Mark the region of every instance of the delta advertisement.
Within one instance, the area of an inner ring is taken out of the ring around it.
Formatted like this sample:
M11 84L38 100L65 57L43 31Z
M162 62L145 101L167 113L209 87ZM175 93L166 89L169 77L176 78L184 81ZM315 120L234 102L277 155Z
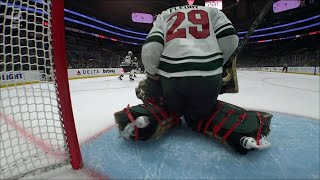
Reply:
M68 69L68 77L71 78L81 78L92 77L109 76L118 75L122 73L122 68L99 68L95 69Z

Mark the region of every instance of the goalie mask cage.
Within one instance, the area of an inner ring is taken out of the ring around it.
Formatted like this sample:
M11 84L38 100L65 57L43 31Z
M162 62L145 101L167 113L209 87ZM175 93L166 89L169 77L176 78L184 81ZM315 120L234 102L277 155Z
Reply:
M0 139L0 179L15 179L23 177L27 175L40 173L69 164L71 164L73 169L80 169L82 166L82 160L75 128L71 103L68 81L64 34L64 0L0 0L0 77L0 128L1 132Z

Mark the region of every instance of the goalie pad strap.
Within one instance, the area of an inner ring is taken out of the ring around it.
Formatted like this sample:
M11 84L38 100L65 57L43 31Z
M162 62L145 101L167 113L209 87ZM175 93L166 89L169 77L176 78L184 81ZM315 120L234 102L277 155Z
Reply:
M207 130L212 121L217 115L220 111L223 106L223 104L222 103L218 103L218 107L219 107L214 113L213 115L212 113L212 115L206 124L204 129L203 132L204 133L206 133ZM200 126L198 123L198 128L199 130L197 131L200 131L200 128L202 124L202 120Z
M210 116L206 119L199 119L199 121L195 124L194 129L197 130L197 128L201 132L203 132L206 127L204 127L208 124L207 122L211 120L211 121L206 132L210 132L211 135L213 128L216 128L214 129L219 135L220 133L219 128L219 124L221 123L221 129L223 129L227 131L237 122L239 118L244 112L247 113L246 118L246 119L250 119L248 121L244 121L238 126L234 129L235 132L243 134L252 134L256 138L257 131L259 127L259 120L257 116L257 111L252 111L241 108L234 105L230 104L221 101L217 101L222 104L223 104L223 107L220 106L222 110L217 111L217 109L219 109L219 105L218 103L213 113L215 115L215 111L216 111L218 112L212 121ZM262 112L260 112L261 116L261 118L266 118L262 127L262 135L264 132L264 134L268 132L266 128L270 126L272 115L268 113ZM225 120L226 117L230 112L231 110L234 111L228 118L229 119ZM224 122L220 122L223 121L224 120L226 121ZM203 121L201 124L201 120ZM264 131L265 128L266 131Z
M140 105L143 107L147 110L151 112L152 114L156 119L159 125L163 124L162 123L161 119L160 118L154 111L143 104L144 105Z
M130 106L128 103L127 108L124 109L124 110L126 113L131 123L134 123L135 119L131 113L130 114L129 108L130 110ZM135 141L138 141L139 139L139 132L137 126L136 128L136 124L134 127L135 131L134 129L135 133Z
M161 115L163 119L167 120L168 118L168 117L167 113L163 111L160 107L148 99L147 100L146 98L145 103L149 103L149 104L153 105L153 106Z
M227 132L223 137L222 140L223 143L227 138L234 130L234 129L242 123L245 119L247 115L245 112L241 115L240 115L238 120Z
M234 112L232 109L230 110L228 110L227 114L223 120L217 125L215 125L212 129L212 135L213 137L219 132L223 125L227 120Z
M213 114L207 117L208 118L201 119L196 123L195 123L193 128L197 131L203 133L208 136L219 140L220 142L229 144L241 153L245 153L251 150L243 146L242 142L240 141L242 137L251 137L253 140L258 142L257 147L262 147L266 146L261 139L266 138L270 131L270 124L272 116L271 114L264 112L260 112L248 110L231 104L220 101L218 101L215 108L212 113Z
M197 126L197 131L200 132L201 130L202 125L203 121L202 119L201 122L200 120Z
M161 108L155 103L152 103L155 101L148 99L147 99L143 102L146 103L147 103L151 105L161 114L163 120L166 121L170 118L169 117L166 111L165 111ZM143 107L152 113L152 114L157 120L160 126L161 124L162 126L162 122L160 118L152 109L148 108L144 105L142 105ZM179 125L179 118L176 113L172 112L169 114L172 116L170 116L173 123L177 125L178 123Z
M259 120L259 124L260 122L259 127L257 132L257 136L256 139L257 145L260 145L260 140L262 127L267 120L267 118L262 118L260 112L256 112L257 116Z
M158 138L169 129L176 126L180 124L180 119L177 113L168 111L166 111L166 108L152 102L147 104L142 104L130 107L129 105L121 111L116 112L114 115L117 126L120 133L120 137L130 140L136 141L140 140L144 141L151 138ZM162 116L168 117L167 119L163 119Z

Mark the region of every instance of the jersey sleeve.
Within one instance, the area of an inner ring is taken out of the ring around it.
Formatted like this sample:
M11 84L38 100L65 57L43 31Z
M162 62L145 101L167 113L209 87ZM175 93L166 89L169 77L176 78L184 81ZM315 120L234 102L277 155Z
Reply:
M224 13L218 10L217 10L213 18L213 27L219 46L223 53L223 60L224 58L223 64L227 63L226 62L238 46L239 40L237 33L230 20L226 17Z
M153 25L153 27L149 33L142 47L142 52L141 54L142 62L145 68L146 72L150 74L150 75L154 75L157 74L160 61L160 57L163 51L164 45L164 22L162 16L163 15L159 15L155 21Z

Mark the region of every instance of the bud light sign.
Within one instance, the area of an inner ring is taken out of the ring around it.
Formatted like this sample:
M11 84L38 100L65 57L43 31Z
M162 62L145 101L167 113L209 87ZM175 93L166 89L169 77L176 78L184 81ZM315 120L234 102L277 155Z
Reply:
M21 72L10 72L8 73L0 73L0 81L3 82L9 81L22 80L23 78L23 73Z

